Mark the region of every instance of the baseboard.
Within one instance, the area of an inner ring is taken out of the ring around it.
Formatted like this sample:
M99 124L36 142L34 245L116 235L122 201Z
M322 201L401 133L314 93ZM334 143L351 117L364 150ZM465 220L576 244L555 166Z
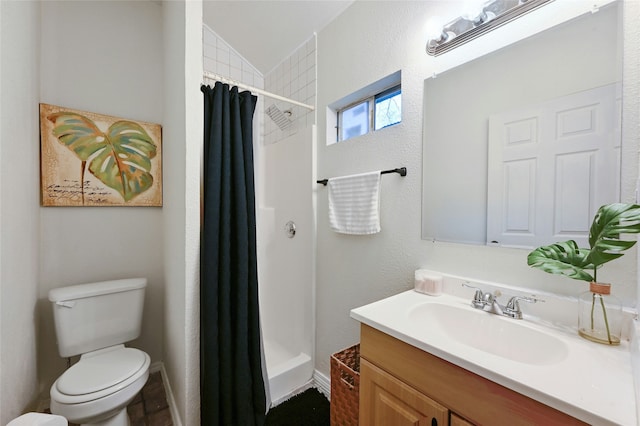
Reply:
M326 396L330 401L331 393L331 387L330 378L316 370L314 370L313 379L316 388Z
M180 418L172 389L163 362L155 362L150 367L150 372L160 371L165 391L167 403L169 408L173 423L174 426L182 426L181 418Z

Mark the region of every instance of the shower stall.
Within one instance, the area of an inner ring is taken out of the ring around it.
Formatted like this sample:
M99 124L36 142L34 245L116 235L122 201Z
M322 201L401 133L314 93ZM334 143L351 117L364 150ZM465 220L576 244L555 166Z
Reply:
M314 169L315 125L302 125L290 136L282 138L272 144L260 144L257 158L258 204L257 219L259 289L261 324L271 403L275 405L309 384L312 378L314 369L314 275L315 219L313 195Z
M315 311L314 290L315 270L315 220L314 195L315 115L310 105L314 105L316 73L315 61L316 41L314 36L300 47L293 57L298 59L285 61L265 77L210 28L203 24L203 39L204 75L206 83L221 81L253 92L258 98L254 121L254 159L256 182L257 241L260 318L270 402L276 404L310 383L314 373ZM231 79L231 70L239 66L241 71L238 75L239 81Z

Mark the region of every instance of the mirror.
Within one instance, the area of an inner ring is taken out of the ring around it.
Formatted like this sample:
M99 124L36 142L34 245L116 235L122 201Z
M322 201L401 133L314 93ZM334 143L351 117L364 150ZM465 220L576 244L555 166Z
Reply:
M528 248L574 238L582 246L593 217L600 205L620 200L622 40L622 6L614 2L593 13L588 13L428 79L424 83L422 238L429 240ZM556 146L572 144L578 139L589 142L569 151L557 151ZM553 141L538 149L550 137Z

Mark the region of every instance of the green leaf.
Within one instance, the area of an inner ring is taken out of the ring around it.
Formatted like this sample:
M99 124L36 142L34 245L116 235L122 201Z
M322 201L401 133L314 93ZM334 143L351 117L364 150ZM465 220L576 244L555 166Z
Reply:
M153 183L153 177L150 172L151 168L151 159L156 156L156 145L146 131L137 123L123 120L113 123L106 133L101 132L92 120L78 114L66 112L52 114L46 118L54 123L53 134L83 161L88 161L90 172L103 183L119 192L125 201L129 201L151 187Z
M60 112L51 114L46 118L54 124L53 133L59 140L63 144L69 149L75 153L81 161L87 161L89 157L104 146L105 134L99 130L93 121L81 115L68 112Z
M615 203L602 206L595 215L594 220L589 233L589 242L591 249L589 260L596 267L622 256L624 251L635 245L636 241L620 240L620 235L625 234L640 233L640 205Z
M564 242L540 247L534 250L527 257L528 265L553 274L561 274L574 279L588 281L593 281L592 275L586 272L585 269L593 268L589 261L588 256L590 251L586 249L582 249L578 247L576 241L571 240Z

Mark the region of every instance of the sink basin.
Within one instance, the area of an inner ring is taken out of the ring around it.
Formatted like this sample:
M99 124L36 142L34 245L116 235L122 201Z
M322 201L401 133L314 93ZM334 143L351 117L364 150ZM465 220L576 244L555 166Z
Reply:
M409 319L413 324L425 329L431 333L435 332L469 347L513 361L534 365L546 365L558 363L567 357L568 351L566 343L553 336L529 327L520 320L511 319L479 310L464 306L447 305L438 303L425 303L414 307L408 313Z

